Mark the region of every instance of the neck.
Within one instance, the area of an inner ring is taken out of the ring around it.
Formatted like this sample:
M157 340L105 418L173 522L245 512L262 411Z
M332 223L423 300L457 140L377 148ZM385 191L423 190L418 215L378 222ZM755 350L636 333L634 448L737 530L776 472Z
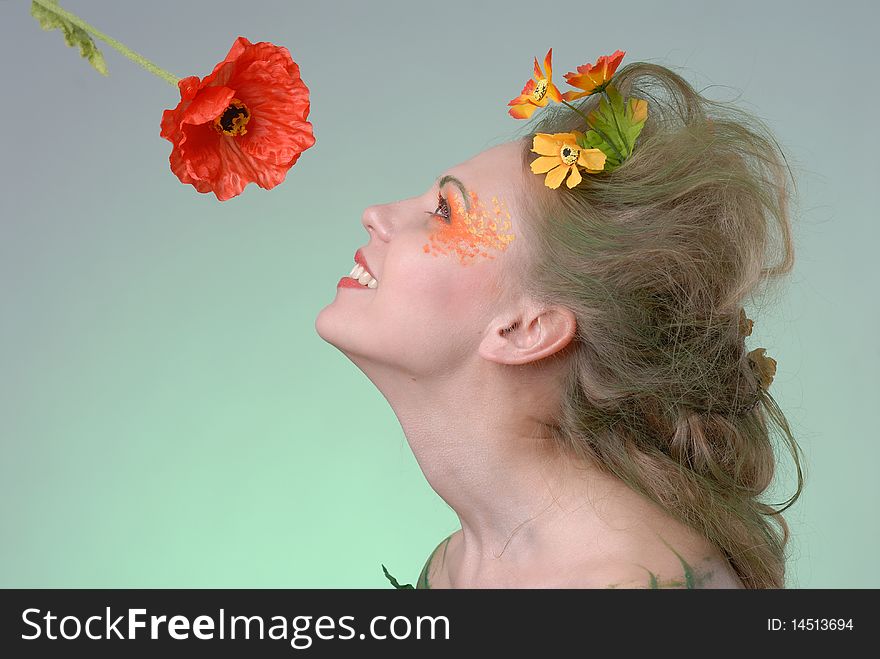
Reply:
M548 420L554 418L560 397L560 374L546 366L537 372L478 359L470 367L458 371L467 375L425 377L385 372L377 364L357 364L368 374L392 406L416 458L431 487L455 512L462 525L462 539L457 571L461 579L476 582L479 575L500 574L528 565L537 553L544 553L554 547L571 546L573 524L581 535L599 527L594 511L584 501L616 485L616 480L562 453L548 431Z

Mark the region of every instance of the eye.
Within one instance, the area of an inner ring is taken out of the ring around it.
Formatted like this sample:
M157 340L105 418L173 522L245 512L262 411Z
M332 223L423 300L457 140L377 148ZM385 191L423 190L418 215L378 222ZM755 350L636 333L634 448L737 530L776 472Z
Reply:
M428 214L443 219L447 224L451 223L451 213L447 198L446 200L438 190L438 205L436 210L432 212L430 211L424 211Z

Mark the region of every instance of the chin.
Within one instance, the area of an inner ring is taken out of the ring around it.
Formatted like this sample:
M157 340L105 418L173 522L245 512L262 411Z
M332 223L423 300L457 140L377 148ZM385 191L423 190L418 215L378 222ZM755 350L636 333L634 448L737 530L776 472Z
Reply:
M316 318L314 326L317 333L324 341L332 345L349 356L358 349L359 339L358 330L350 315L335 307L332 302L320 310Z
M320 310L316 318L314 326L317 333L324 341L336 345L336 340L340 332L340 322L333 318L332 302Z

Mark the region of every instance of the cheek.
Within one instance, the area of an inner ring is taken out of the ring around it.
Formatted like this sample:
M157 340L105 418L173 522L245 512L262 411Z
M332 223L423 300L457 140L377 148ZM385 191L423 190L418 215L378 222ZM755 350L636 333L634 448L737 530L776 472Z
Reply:
M489 290L492 271L498 266L496 261L485 261L463 269L457 262L450 259L436 259L426 256L416 247L421 243L413 243L410 255L394 260L394 266L386 272L385 278L388 284L378 297L384 298L381 306L383 319L377 326L394 327L401 336L443 339L470 333L482 322L487 302L496 296Z
M515 237L511 229L510 215L503 200L493 197L491 209L486 208L476 193L470 192L471 207L468 212L455 196L450 200L451 214L451 223L447 225L439 222L429 237L429 242L423 245L422 251L435 257L451 255L457 258L459 264L463 266L472 265L479 261L494 259L500 253L504 252Z
M405 260L399 260L387 279L394 282L393 295L394 301L403 311L415 314L418 309L418 316L438 316L447 318L453 315L467 314L466 310L474 299L482 296L487 278L485 271L494 264L487 262L464 269L456 262L448 259L434 259L422 253L414 253Z

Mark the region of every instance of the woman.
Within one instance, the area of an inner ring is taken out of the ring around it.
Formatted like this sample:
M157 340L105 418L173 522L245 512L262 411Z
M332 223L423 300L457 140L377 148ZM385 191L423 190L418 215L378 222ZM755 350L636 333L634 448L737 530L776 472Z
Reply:
M530 170L535 135L580 130L600 96L588 95L573 110L558 105L541 112L522 138L491 148L443 172L434 186L413 198L368 208L361 219L370 239L354 258L358 264L316 320L318 335L344 352L382 392L395 412L427 481L457 514L462 527L438 545L425 564L417 587L446 588L550 587L783 587L787 528L779 511L760 499L774 475L771 429L780 430L799 472L796 499L802 486L797 445L745 345L743 303L762 283L792 270L793 256L783 159L772 137L749 115L702 97L672 70L637 62L618 71L613 80L620 93L649 101L648 116L631 156L611 174L585 174L581 185L551 189Z

